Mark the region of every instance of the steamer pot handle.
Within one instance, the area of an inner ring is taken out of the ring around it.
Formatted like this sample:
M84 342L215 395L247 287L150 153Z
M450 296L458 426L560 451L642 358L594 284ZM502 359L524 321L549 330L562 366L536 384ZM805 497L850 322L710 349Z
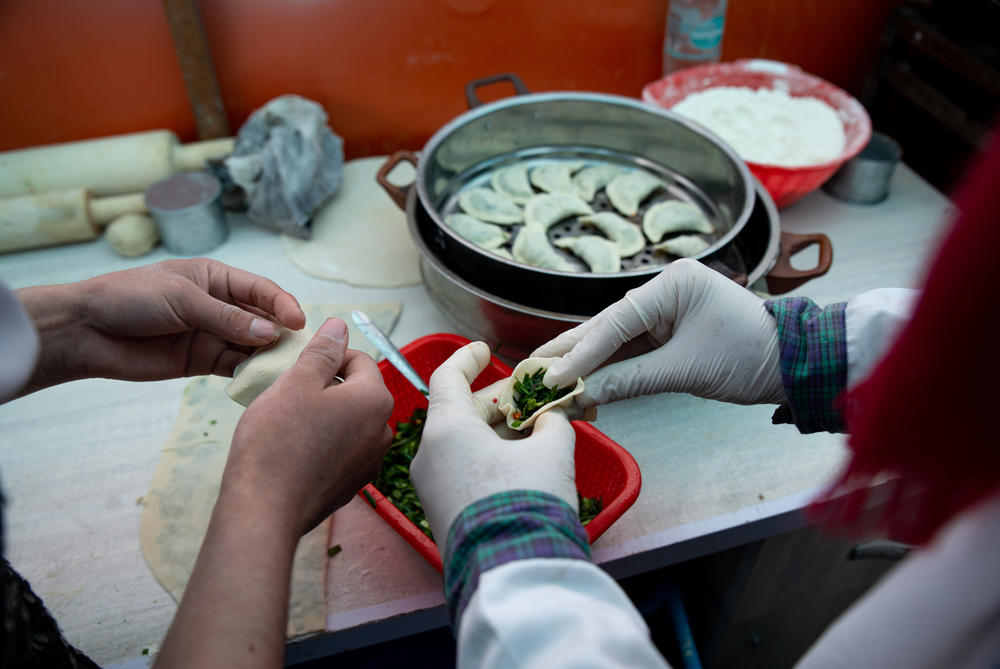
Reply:
M767 290L774 294L788 293L808 281L823 275L828 272L832 263L833 255L832 245L829 238L825 235L820 233L810 234L795 234L782 231L780 237L778 258L774 266L766 277ZM816 267L808 270L797 270L790 264L790 257L813 244L819 245L819 259Z
M418 158L415 153L405 150L401 150L394 153L382 166L379 170L376 176L376 181L386 192L401 210L406 210L406 203L409 191L413 186L413 184L403 187L393 184L388 180L388 176L399 163L404 161L409 162L415 167L417 166Z
M466 84L465 92L468 105L470 110L482 105L483 103L478 97L476 92L478 88L490 84L506 81L512 84L515 88L516 94L521 95L530 94L522 80L516 74L510 73L502 73L471 81Z

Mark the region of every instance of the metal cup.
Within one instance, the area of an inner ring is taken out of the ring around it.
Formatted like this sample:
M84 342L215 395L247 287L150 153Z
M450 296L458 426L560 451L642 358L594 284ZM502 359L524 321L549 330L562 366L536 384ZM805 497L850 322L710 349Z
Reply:
M218 246L228 237L228 226L220 199L221 185L217 178L206 172L181 172L154 183L145 193L145 203L157 225L163 244L168 251L178 255L191 256L205 254Z
M855 204L873 204L883 201L888 195L888 186L895 168L901 157L901 149L898 143L887 135L877 132L872 134L870 141L859 154L844 164L823 186L824 190L838 199Z

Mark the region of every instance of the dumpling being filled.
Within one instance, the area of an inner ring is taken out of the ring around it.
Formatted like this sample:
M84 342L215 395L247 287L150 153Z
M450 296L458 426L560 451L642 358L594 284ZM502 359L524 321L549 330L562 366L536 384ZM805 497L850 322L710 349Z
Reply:
M588 202L593 201L596 193L613 179L622 173L623 167L610 163L600 163L585 167L572 176L572 180L577 196Z
M452 213L445 218L445 223L460 236L475 245L485 249L494 249L509 241L511 235L498 225L487 223L466 214L458 213Z
M694 235L681 235L655 245L653 249L657 251L668 253L680 257L691 257L696 255L707 249L711 245L701 237Z
M493 171L490 180L493 190L519 204L525 204L535 193L529 182L528 175L528 165L522 161Z
M549 241L546 228L537 226L526 225L518 231L513 243L512 250L513 257L518 261L538 268L563 271L575 271L573 265L560 255Z
M578 161L574 162L558 162L539 165L530 169L530 181L532 185L546 192L556 194L576 195L576 189L571 180L572 174L581 167L582 163Z
M556 194L541 194L533 197L525 204L524 213L524 219L526 226L547 228L561 220L573 216L593 213L593 209L585 202L574 195Z
M647 172L640 170L636 170L616 177L609 182L605 191L611 203L618 211L626 216L633 216L637 214L639 207L644 200L655 191L666 186L665 182L659 178Z
M645 248L646 241L639 226L625 219L613 212L605 211L586 216L581 216L578 221L595 226L617 245L621 257L627 258L634 255Z
M235 368L232 381L226 386L225 391L229 397L243 406L247 406L298 360L299 355L313 337L313 333L307 326L299 330L281 329L278 339L271 344L260 348Z
M643 230L650 241L657 244L665 235L680 232L695 232L705 234L713 233L714 228L702 210L698 207L690 203L676 200L671 200L652 205L643 216Z
M477 187L466 190L458 196L458 204L465 213L482 221L508 225L519 223L524 220L524 214L520 207L513 201L489 188Z
M566 405L572 402L574 397L584 391L584 381L578 377L574 385L555 389L545 386L542 382L545 372L558 358L533 357L525 359L516 366L507 384L499 394L497 407L506 417L507 426L515 430L522 430L532 426L540 415L556 407Z
M566 249L582 259L594 273L611 273L621 271L621 256L616 243L612 241L596 235L582 235L582 236L558 239L553 242L556 247Z

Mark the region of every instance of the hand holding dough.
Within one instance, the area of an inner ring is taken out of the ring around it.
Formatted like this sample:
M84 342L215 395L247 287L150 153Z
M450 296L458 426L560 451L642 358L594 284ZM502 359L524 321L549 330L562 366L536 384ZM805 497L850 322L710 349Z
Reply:
M226 388L227 395L235 401L247 407L252 401L265 390L285 371L295 364L301 352L313 337L313 331L307 326L299 330L282 329L276 342L266 347L259 349L235 369L233 380Z

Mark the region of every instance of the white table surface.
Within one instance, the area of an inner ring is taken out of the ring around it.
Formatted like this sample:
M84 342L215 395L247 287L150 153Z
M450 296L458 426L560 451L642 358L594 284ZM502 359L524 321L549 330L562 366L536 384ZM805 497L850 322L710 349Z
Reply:
M5 513L7 558L28 579L56 617L69 640L102 665L147 666L142 649L157 649L177 606L156 581L142 556L138 539L141 498L146 494L161 448L172 427L187 379L150 383L86 380L51 388L0 407L0 478L8 503ZM596 426L630 451L641 466L644 486L636 504L594 544L593 557L615 576L622 577L784 531L802 523L800 510L838 470L846 454L843 438L834 434L800 435L793 427L770 425L771 406L741 407L680 395L665 395L602 406ZM894 175L889 199L875 206L846 205L819 191L781 212L782 228L793 233L823 232L831 238L835 256L830 272L795 291L822 304L841 301L870 288L917 285L954 209L948 200L902 164ZM439 576L358 500L334 515L331 541L345 547L328 574L328 632L289 645L289 662L363 645L445 623ZM305 303L401 301L404 309L391 337L400 346L422 335L450 329L421 286L387 289L363 288L308 277L286 260L278 235L240 223L212 257L272 278ZM0 256L0 276L13 287L70 281L173 257L162 249L140 259L120 259L99 239L89 243ZM807 250L794 264L805 267L816 261Z

